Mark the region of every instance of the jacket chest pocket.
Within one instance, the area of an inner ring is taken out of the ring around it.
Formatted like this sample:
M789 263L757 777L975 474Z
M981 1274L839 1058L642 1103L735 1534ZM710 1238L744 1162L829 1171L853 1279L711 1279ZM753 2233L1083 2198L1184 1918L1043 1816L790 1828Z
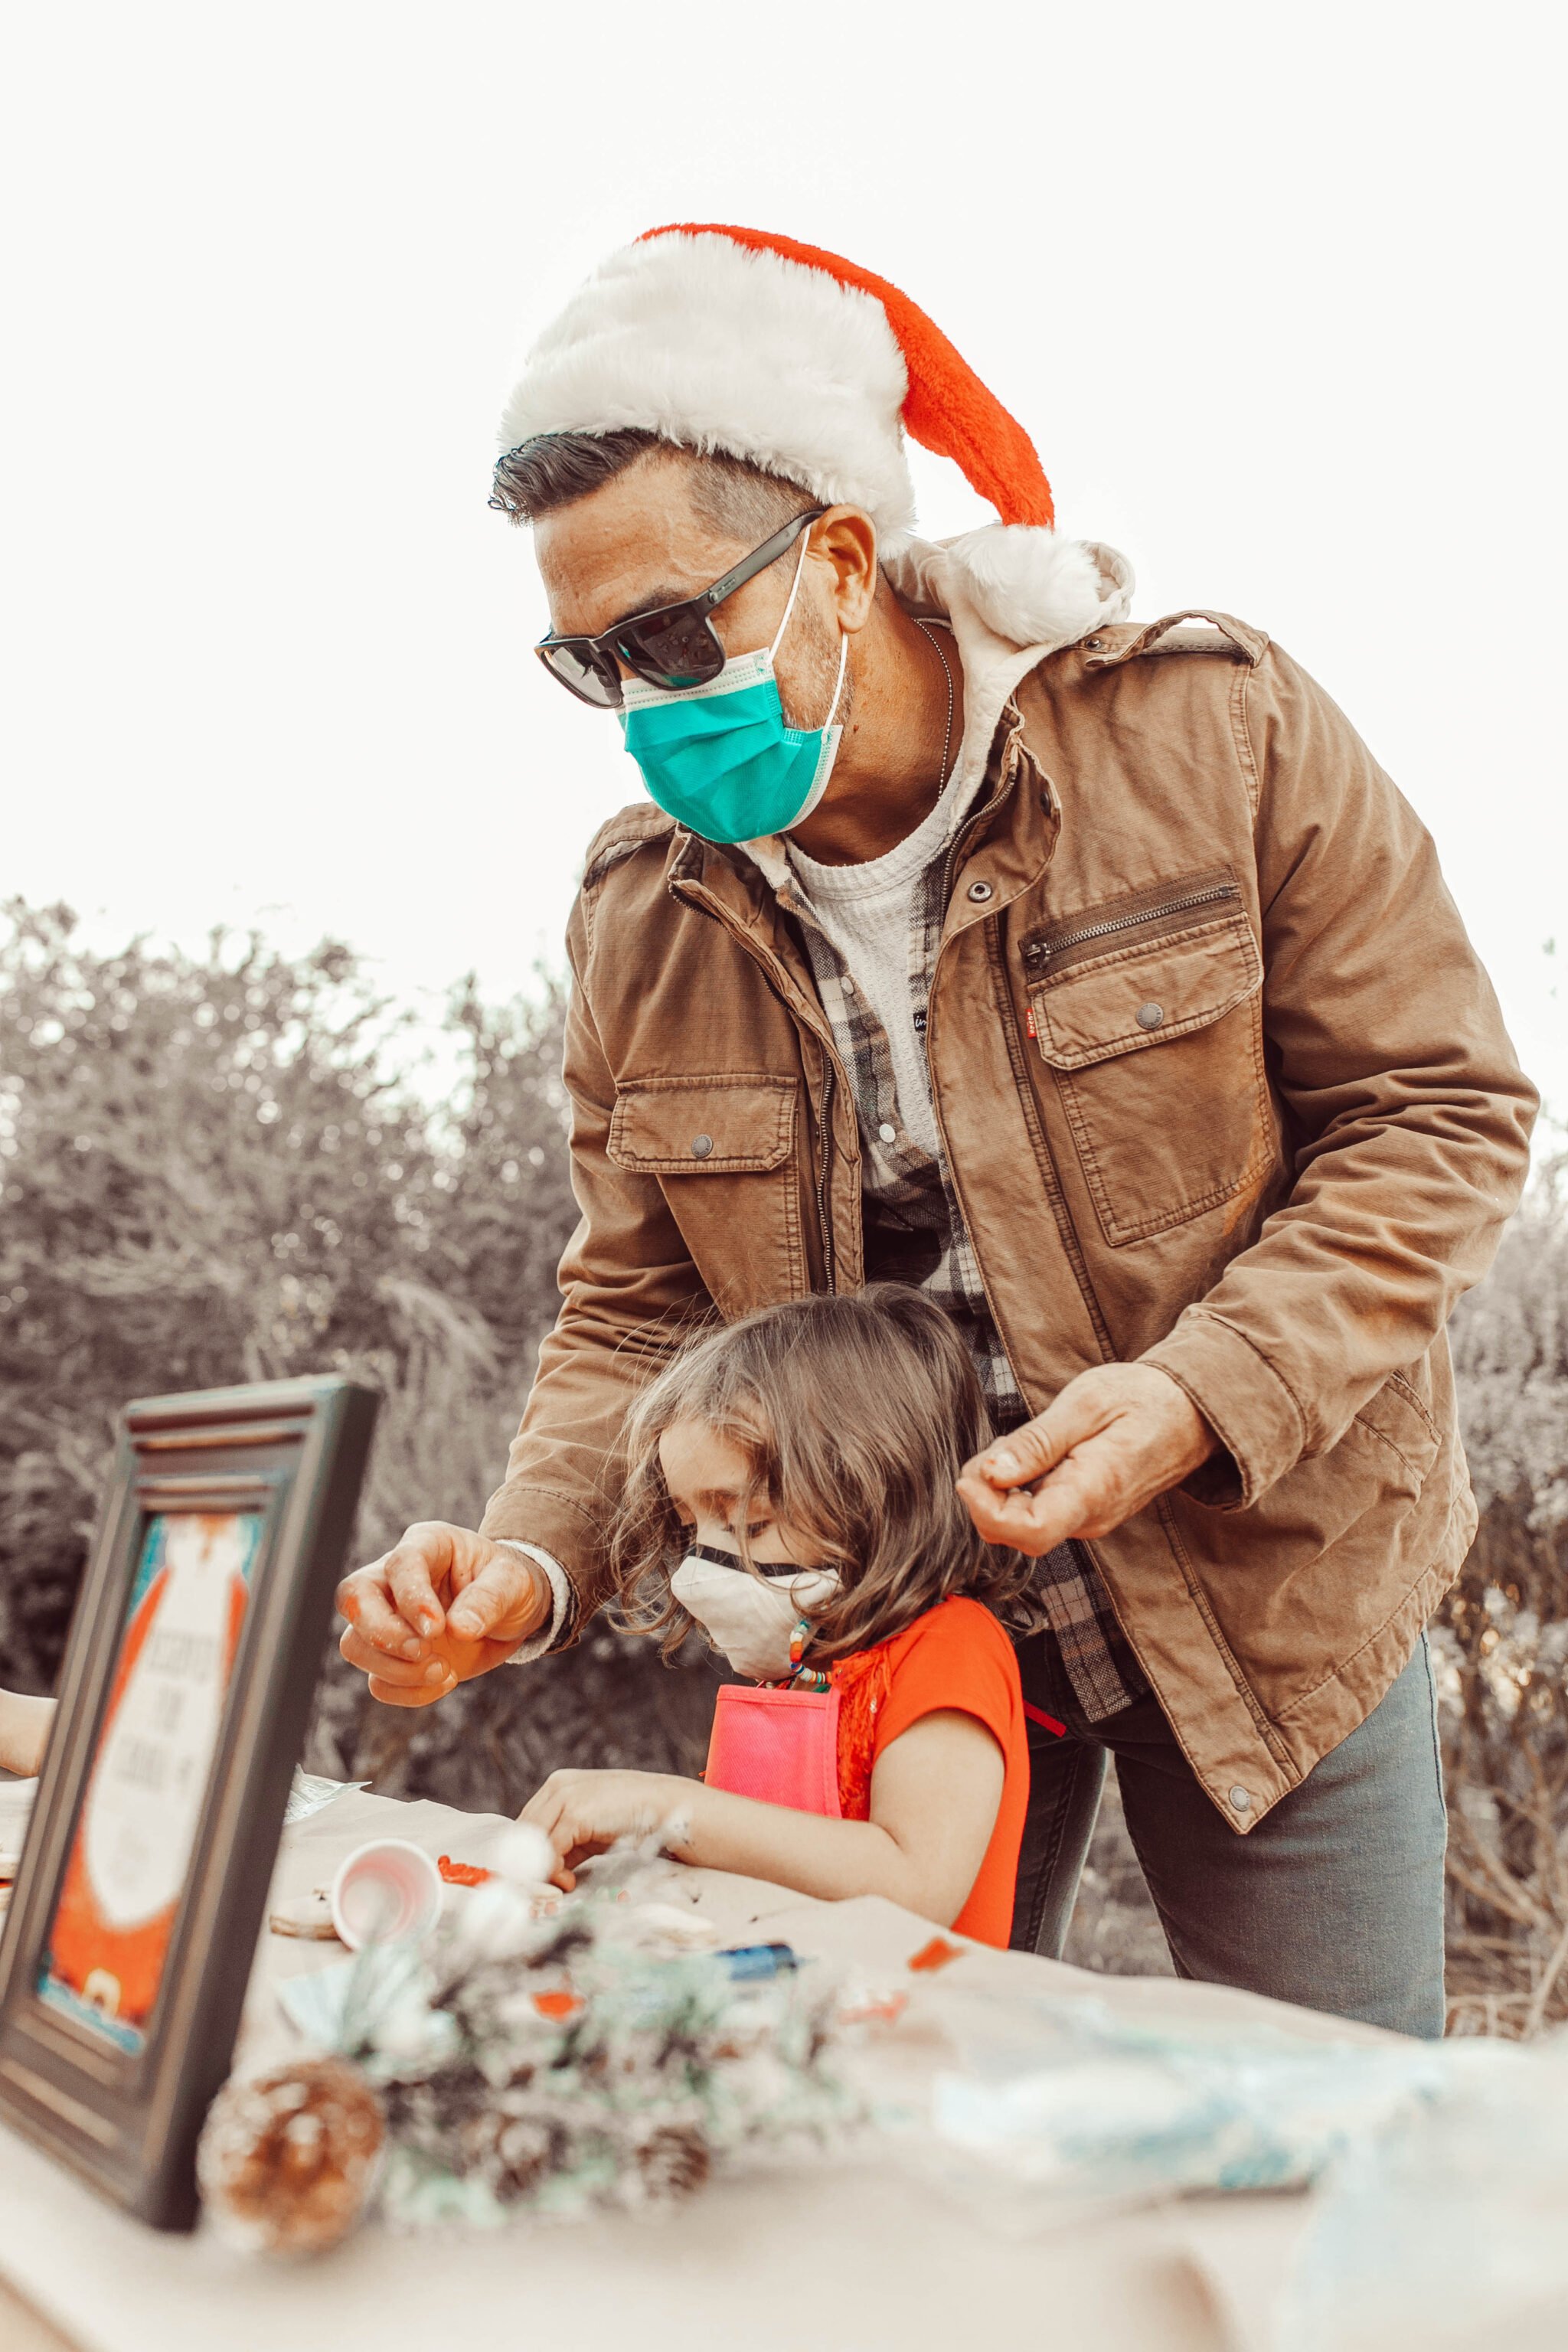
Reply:
M1055 1079L1085 1180L1106 1238L1112 1245L1134 1242L1194 1218L1249 1187L1276 1155L1276 1132L1263 1064L1260 1013L1261 957L1234 877L1216 872L1130 895L1031 936L1022 947L1032 1031Z
M801 1181L795 1161L799 1083L784 1075L748 1074L633 1078L619 1083L606 1145L607 1156L616 1167L657 1180L699 1274L726 1320L809 1287L802 1234Z

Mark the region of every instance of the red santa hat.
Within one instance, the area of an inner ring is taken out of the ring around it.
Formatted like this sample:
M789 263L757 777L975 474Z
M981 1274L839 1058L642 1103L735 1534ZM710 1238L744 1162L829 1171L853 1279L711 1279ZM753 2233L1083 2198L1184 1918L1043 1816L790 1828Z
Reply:
M795 482L825 504L854 503L872 514L894 564L914 525L914 492L905 454L905 434L953 462L997 511L1000 523L956 541L947 551L981 620L1000 636L1020 646L1068 644L1126 610L1131 577L1124 560L1093 545L1058 539L1050 486L1029 436L916 303L887 281L837 256L783 236L726 225L676 225L653 230L605 261L535 343L503 412L499 440L506 453L543 434L641 428L686 447L736 456Z

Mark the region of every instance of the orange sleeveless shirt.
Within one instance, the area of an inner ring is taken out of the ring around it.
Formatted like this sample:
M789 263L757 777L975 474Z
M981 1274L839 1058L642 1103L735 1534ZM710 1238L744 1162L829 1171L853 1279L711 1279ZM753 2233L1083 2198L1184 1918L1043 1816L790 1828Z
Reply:
M832 1684L841 1693L837 1749L839 1802L844 1818L868 1819L871 1774L879 1753L924 1716L947 1709L971 1715L992 1734L1003 1754L1005 1779L996 1821L973 1885L953 1927L960 1934L1005 1948L1010 1937L1017 1866L1029 1791L1029 1766L1019 1673L1012 1643L992 1611L974 1600L956 1596L940 1603L899 1634L832 1667Z

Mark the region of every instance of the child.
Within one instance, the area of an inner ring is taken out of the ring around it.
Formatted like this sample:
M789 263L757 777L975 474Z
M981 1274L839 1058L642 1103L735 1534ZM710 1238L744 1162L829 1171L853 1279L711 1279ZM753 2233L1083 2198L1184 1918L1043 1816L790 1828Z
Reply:
M0 1770L27 1779L37 1775L56 1704L52 1698L33 1696L0 1690Z
M876 1893L981 1941L1006 1946L1029 1780L1021 1693L1013 1646L991 1608L1016 1592L1027 1568L981 1541L954 1490L961 1466L992 1437L973 1363L948 1318L917 1290L889 1284L769 1307L689 1347L641 1396L627 1424L628 1473L611 1544L626 1621L675 1648L695 1622L752 1684L721 1690L705 1780L612 1769L554 1772L522 1813L552 1839L562 1886L574 1885L574 1864L625 1835L663 1832L668 1851L689 1862L745 1874L828 1899Z

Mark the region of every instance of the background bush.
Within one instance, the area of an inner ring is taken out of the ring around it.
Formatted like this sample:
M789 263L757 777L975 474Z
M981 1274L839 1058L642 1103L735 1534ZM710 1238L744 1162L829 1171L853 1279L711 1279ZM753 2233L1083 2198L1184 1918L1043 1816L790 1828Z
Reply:
M434 1048L441 1083L417 1066L410 1022L378 996L353 951L331 942L300 959L216 933L199 959L137 941L110 956L85 948L68 911L14 905L0 946L0 1683L47 1690L57 1670L120 1407L129 1396L335 1369L373 1381L384 1398L355 1544L370 1559L419 1516L473 1523L500 1470L542 1333L555 1313L554 1267L574 1216L566 1174L557 992L492 1007L467 983L453 991ZM1452 2022L1456 2030L1530 2032L1568 2009L1568 1203L1563 1166L1547 1171L1505 1238L1493 1273L1454 1318L1462 1410L1483 1522L1435 1635L1449 1790ZM307 1758L319 1769L477 1809L517 1808L551 1766L567 1760L692 1770L701 1759L713 1678L704 1665L663 1668L647 1647L606 1630L523 1675L492 1673L428 1711L383 1710L328 1651ZM1121 1970L1163 1966L1163 1946L1112 1801L1098 1833L1068 1957Z
M216 933L200 959L138 941L110 956L83 946L69 911L9 907L0 955L0 1682L46 1691L56 1675L112 1442L114 1414L129 1397L330 1370L370 1380L384 1400L354 1549L374 1558L416 1517L474 1523L502 1466L542 1333L555 1313L554 1268L575 1213L567 1181L558 992L488 1007L467 983L453 992L435 1045L445 1099L433 1111L410 1024L377 996L354 954L330 941L301 959ZM691 1770L700 1761L712 1677L703 1669L663 1670L646 1646L605 1631L523 1676L497 1673L420 1713L380 1708L329 1650L308 1755L317 1769L473 1806L520 1806L546 1770L567 1757Z

